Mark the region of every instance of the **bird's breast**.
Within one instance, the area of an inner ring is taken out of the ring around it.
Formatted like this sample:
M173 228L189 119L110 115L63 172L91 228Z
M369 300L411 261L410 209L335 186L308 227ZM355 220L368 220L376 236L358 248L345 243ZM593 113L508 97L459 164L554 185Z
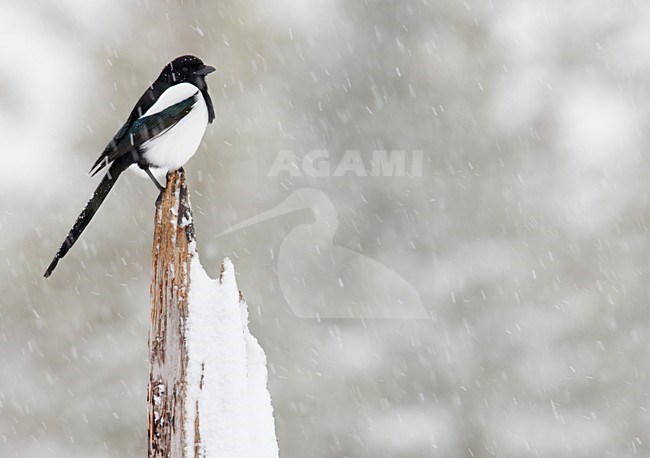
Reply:
M173 87L178 89L174 95L187 96L185 92L191 95L198 91L197 100L190 112L171 128L143 144L141 148L143 152L142 157L150 166L160 169L164 172L176 170L183 166L196 152L204 135L208 122L208 111L206 103L201 93L197 87L186 82ZM155 104L145 115L157 108ZM162 96L159 101L165 101ZM190 88L182 86L190 86Z

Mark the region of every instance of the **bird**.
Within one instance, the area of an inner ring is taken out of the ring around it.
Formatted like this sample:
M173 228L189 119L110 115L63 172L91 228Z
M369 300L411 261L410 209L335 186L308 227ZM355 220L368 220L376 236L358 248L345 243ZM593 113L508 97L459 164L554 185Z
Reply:
M129 168L142 171L149 177L160 191L164 190L154 175L178 170L194 155L200 144L208 124L213 122L215 114L205 77L216 69L212 66L204 64L202 60L192 55L184 55L173 60L165 66L158 77L143 94L137 102L124 124L110 141L92 167L89 173L93 176L107 167L106 172L87 204L78 217L44 274L45 279L50 276L60 260L65 256L78 239L105 199L122 172Z
M416 288L393 269L361 253L337 244L333 240L339 226L337 209L324 191L313 188L298 188L278 205L232 226L216 235L220 237L286 214L306 209L310 210L314 221L296 225L282 240L277 258L277 271L280 288L286 301L294 315L301 318L331 319L337 318L370 319L431 319Z

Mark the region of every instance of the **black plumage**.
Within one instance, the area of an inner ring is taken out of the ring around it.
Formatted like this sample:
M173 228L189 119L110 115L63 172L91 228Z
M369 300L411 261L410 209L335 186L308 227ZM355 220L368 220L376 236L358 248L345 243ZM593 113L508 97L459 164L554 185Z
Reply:
M108 144L89 172L94 175L108 166L108 170L62 244L45 272L44 276L49 277L59 262L75 243L103 202L122 172L133 164L145 171L158 187L162 188L155 179L150 169L155 168L166 170L172 170L181 166L177 162L184 162L197 150L191 146L170 165L162 163L174 155L175 151L165 151L165 136L177 134L177 139L184 139L188 134L198 147L197 131L202 136L206 125L214 120L214 109L204 77L215 69L196 57L187 55L175 59L165 67L159 76L140 98L131 112L127 120ZM176 102L155 110L157 102L164 96L171 98L187 92L188 88L192 92ZM187 120L184 127L175 129L194 110L204 110L190 121L194 123L206 123L187 127ZM154 153L162 155L162 159L152 162L152 145L158 141L158 147Z

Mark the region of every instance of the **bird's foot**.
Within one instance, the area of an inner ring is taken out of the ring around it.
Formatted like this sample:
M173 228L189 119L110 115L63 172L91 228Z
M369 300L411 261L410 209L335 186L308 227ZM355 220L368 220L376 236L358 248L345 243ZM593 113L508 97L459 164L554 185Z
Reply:
M152 173L149 167L145 167L144 170L158 189L161 193L164 192L165 188L159 183Z

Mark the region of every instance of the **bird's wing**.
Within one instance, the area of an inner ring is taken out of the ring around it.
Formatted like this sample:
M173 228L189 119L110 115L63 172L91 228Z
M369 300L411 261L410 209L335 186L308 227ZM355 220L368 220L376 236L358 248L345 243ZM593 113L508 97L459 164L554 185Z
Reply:
M190 112L198 100L198 89L194 94L155 113L143 116L135 120L130 126L124 125L105 149L91 169L91 175L93 176L107 165L125 154L134 154L133 162L137 162L138 154L137 148L147 141L157 137L173 127Z

